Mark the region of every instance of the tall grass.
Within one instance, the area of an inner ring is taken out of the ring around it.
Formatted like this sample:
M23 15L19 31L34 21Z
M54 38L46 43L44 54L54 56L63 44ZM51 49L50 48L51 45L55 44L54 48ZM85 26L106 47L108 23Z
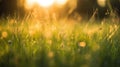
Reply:
M105 20L101 23L97 23L97 21L87 23L83 21L83 22L73 20L69 20L63 19L59 21L41 21L33 19L22 20L24 21L14 19L10 19L4 20L0 20L0 67L119 67L120 59L120 44L120 40L119 36L120 32L120 28L119 21L115 20L112 21L111 19Z

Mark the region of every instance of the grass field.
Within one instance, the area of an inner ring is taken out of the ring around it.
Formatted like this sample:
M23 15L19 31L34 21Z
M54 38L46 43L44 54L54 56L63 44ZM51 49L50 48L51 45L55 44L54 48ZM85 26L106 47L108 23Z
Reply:
M120 25L118 20L112 19L107 19L103 21L100 23L96 21L91 21L85 22L87 21L82 21L68 20L64 19L57 21L52 20L48 21L45 20L43 21L33 19L29 20L29 19L21 21L14 19L1 19L0 22L0 67L120 67Z

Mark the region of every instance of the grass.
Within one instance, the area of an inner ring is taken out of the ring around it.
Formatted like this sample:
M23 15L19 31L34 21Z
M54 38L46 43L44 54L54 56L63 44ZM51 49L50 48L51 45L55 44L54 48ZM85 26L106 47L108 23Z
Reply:
M99 23L96 21L85 22L85 21L66 20L65 19L58 21L52 21L54 20L48 21L45 20L43 21L32 19L22 20L24 21L13 19L6 19L8 20L1 19L0 22L0 67L120 67L120 41L120 28L119 21L110 19L107 19Z

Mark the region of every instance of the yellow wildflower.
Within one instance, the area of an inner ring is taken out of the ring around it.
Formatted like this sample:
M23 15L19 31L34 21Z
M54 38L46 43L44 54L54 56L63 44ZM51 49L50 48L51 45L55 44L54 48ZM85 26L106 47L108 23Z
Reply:
M2 31L2 38L6 38L8 35L8 33L4 31L3 33Z
M86 43L84 42L79 42L78 46L80 47L84 47L82 48L86 47Z

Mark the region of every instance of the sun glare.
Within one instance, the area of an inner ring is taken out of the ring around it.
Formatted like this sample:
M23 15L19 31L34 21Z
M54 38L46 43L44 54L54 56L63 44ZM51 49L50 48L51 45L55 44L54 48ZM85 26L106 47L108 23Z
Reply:
M63 5L67 3L67 0L55 0L56 4L61 5Z
M27 7L31 7L36 4L39 6L44 7L49 7L55 4L58 5L62 5L66 4L68 0L26 0Z
M54 4L54 0L37 0L38 4L43 7L48 7L53 5Z
M26 0L26 4L30 6L33 6L31 5L35 4L36 0Z

